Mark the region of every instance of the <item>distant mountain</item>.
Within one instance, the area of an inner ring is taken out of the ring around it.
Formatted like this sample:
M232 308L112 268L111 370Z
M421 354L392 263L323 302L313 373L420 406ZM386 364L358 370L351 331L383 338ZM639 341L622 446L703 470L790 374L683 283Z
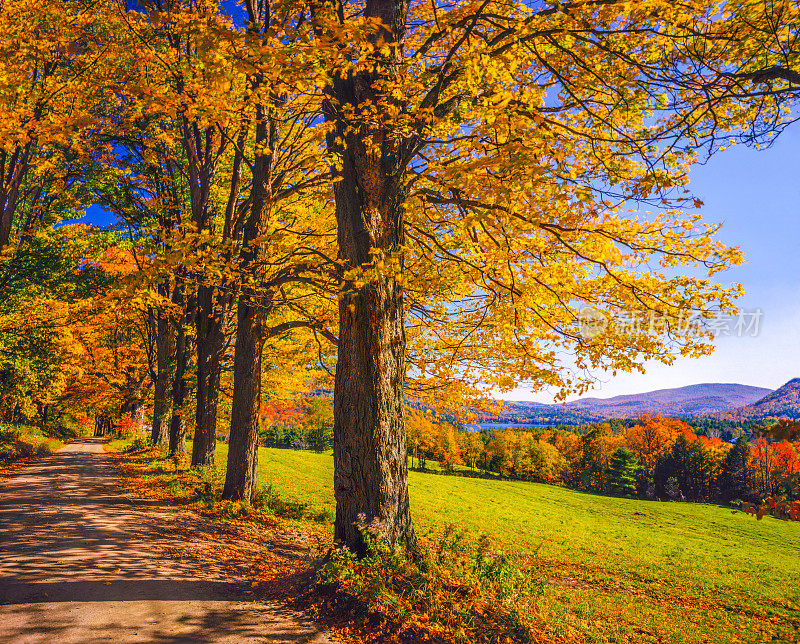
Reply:
M794 378L776 390L754 402L714 415L721 419L757 419L770 417L800 419L800 378Z
M730 383L706 383L677 388L658 390L641 394L623 395L607 399L585 398L566 404L569 408L590 410L607 418L633 418L645 413L675 416L695 416L724 411L753 402L771 393L771 389Z
M578 424L616 418L636 418L644 414L660 414L666 416L697 416L714 414L745 406L768 397L773 391L765 388L729 383L705 383L677 388L659 390L638 394L616 396L608 399L585 398L563 404L550 405L530 402L509 402L507 413L497 416L483 418L483 422L505 422L547 424Z

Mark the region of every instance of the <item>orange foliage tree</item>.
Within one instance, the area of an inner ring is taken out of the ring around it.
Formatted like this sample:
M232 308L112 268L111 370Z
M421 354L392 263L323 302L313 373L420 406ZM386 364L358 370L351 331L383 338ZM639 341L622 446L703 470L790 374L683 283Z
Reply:
M681 434L688 436L692 433L690 426L684 422L673 418L665 418L660 415L645 415L639 418L639 422L625 432L625 439L627 446L636 451L639 457L640 462L648 474L652 474L660 455L669 450Z

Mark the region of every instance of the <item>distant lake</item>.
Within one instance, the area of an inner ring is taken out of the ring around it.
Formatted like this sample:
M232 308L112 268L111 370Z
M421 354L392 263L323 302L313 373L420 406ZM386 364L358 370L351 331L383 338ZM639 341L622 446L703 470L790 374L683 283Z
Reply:
M492 429L512 429L524 427L525 428L538 428L547 427L552 425L555 423L544 424L538 423L512 423L486 422L488 423L465 424L466 428L471 430Z

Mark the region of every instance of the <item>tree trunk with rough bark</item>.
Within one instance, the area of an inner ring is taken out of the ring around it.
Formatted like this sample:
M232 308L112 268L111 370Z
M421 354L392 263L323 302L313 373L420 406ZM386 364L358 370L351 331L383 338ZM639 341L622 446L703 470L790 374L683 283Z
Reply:
M263 343L263 329L257 304L251 295L241 295L237 313L237 327L234 364L234 382L228 462L222 499L250 501L255 488L256 480L258 436L258 417L261 399L261 366Z
M383 537L392 545L402 545L415 554L418 548L410 512L407 478L407 449L404 416L405 347L402 287L393 275L381 274L363 287L347 284L339 306L339 342L334 394L334 486L336 502L335 539L360 556L366 552L359 524L378 520ZM345 107L353 107L357 115L361 105L377 105L379 80L393 74L402 48L397 48L377 71L336 78L331 89L332 101L325 106L326 119L337 127L328 136L328 149L341 155L342 167L334 187L340 259L345 261L345 270L361 267L400 251L404 237L405 178L408 161L401 139L389 130L363 123L348 122ZM386 27L378 36L389 44L403 39L408 3L391 0L370 0L366 5L365 17L379 17Z
M227 308L227 304L213 286L201 285L198 290L197 325L197 397L195 434L192 450L192 466L213 466L215 458L217 418L222 356L225 344L224 313Z
M175 365L172 383L172 413L169 429L169 455L182 455L186 453L186 421L183 416L186 399L188 392L188 369L192 351L191 339L186 329L192 322L195 304L195 298L194 293L187 297L182 286L176 286L172 302L181 306L184 312L177 324L176 336Z
M263 245L257 242L269 218L272 206L271 177L274 161L273 152L277 143L278 123L259 105L256 126L256 146L262 145L268 151L256 156L253 172L252 207L243 231L241 261L254 286L244 288L238 300L236 341L234 355L234 380L228 461L222 499L250 501L256 485L259 414L261 402L261 369L264 340L264 321L270 306L268 297L258 291L266 288L260 275L264 254Z
M404 417L405 343L402 288L393 276L382 275L360 288L351 288L341 298L339 308L340 331L334 394L334 488L337 505L334 537L357 554L364 554L364 541L357 525L361 517L368 522L376 519L381 522L381 533L392 544L402 544L415 551L417 546L410 513L407 479L407 452ZM346 260L348 267L362 266L370 261L370 247L390 251L402 243L402 206L397 197L401 192L396 185L370 193L360 180L370 162L357 153L346 156L344 178L336 187L336 206L340 246L340 259Z
M151 429L151 440L155 445L166 444L168 439L168 428L164 425L170 411L169 396L169 390L174 368L176 340L174 325L163 312L159 312L157 321L156 342L156 359L157 373L154 388L153 415Z

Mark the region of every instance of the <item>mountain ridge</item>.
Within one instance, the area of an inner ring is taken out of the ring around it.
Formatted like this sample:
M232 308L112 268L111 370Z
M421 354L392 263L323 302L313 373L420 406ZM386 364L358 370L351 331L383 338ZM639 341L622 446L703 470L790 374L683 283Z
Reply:
M625 394L608 398L583 398L563 404L550 404L520 401L507 401L507 411L491 417L484 417L483 422L528 422L554 424L576 424L606 420L614 418L636 418L644 414L659 414L667 416L703 416L714 415L750 405L775 393L771 389L735 383L700 383L681 387L660 389L638 394Z
M714 414L713 417L723 420L756 419L771 417L782 418L800 419L800 378L793 378L783 385L760 399L748 404Z

